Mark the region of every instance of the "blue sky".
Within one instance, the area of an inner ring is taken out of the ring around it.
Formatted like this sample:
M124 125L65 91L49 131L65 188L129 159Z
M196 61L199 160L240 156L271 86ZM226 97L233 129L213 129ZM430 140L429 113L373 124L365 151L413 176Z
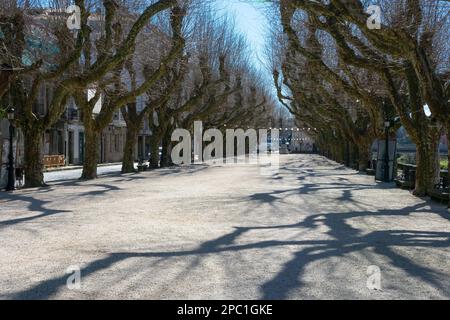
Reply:
M256 67L263 68L259 60L264 60L264 52L266 44L266 36L269 26L268 21L264 14L264 5L262 0L216 0L216 5L219 11L234 17L236 22L237 31L241 33L246 37L253 52L253 59Z

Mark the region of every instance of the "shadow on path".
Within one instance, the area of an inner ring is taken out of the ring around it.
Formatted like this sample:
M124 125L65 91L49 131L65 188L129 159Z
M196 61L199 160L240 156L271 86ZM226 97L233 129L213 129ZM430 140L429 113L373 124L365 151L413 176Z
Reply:
M292 290L302 288L302 276L307 265L313 262L333 257L341 257L346 254L372 248L379 254L389 259L395 267L416 278L442 291L446 297L450 297L450 278L445 284L441 281L449 275L418 264L406 257L394 252L392 247L431 248L450 248L450 232L428 232L412 230L393 230L374 231L365 235L348 224L347 220L357 217L378 216L407 216L416 211L433 213L424 208L422 204L398 210L380 210L376 212L361 212L320 214L311 216L296 224L252 227L235 227L233 231L201 244L197 249L191 250L167 252L118 252L109 254L104 258L92 261L82 270L83 278L111 267L115 264L131 258L151 258L166 259L189 256L200 259L208 255L217 255L227 252L243 252L256 249L264 250L279 247L294 247L298 249L293 258L284 264L280 271L260 287L262 299L287 299ZM251 231L275 229L300 229L314 230L322 224L328 225L330 231L327 233L334 239L328 240L313 240L285 241L271 240L239 245L235 245L235 240ZM9 298L16 299L45 299L50 298L66 285L67 274L62 276L46 280L31 288L14 294Z
M450 274L437 270L438 266L430 266L422 265L408 257L397 252L395 248L412 248L425 250L435 248L449 249L450 245L450 232L411 230L376 230L368 233L355 227L350 220L357 218L367 218L407 217L415 213L425 213L439 216L444 224L449 222L449 215L445 208L428 202L397 209L381 209L369 211L360 209L345 213L332 211L328 213L312 214L297 223L258 226L234 227L232 231L200 244L197 248L177 251L121 252L108 253L105 257L90 262L83 268L82 273L84 279L106 270L121 262L130 259L153 259L164 261L179 257L194 258L195 262L181 272L187 275L207 257L236 252L243 253L249 250L265 250L266 255L270 250L295 249L292 258L281 266L280 270L258 288L262 299L287 299L293 291L301 289L304 284L304 276L306 268L313 263L336 257L340 258L351 253L362 253L369 249L389 261L391 266L438 290L446 297L450 298ZM273 204L284 199L279 196L312 194L320 190L343 190L337 202L355 201L352 194L353 190L385 189L386 185L349 184L345 177L335 183L323 184L310 183L291 189L250 195L246 200L252 202ZM296 230L304 232L323 232L318 229L327 226L326 239L310 240L284 240L270 239L243 244L237 244L237 239L251 233L270 230ZM17 292L6 298L19 299L44 299L51 298L66 286L67 275L63 275L45 280L25 290ZM252 261L252 268L258 269L258 261ZM227 254L224 258L233 259ZM110 273L112 277L121 277ZM310 175L317 174L314 170ZM223 264L224 269L229 264Z
M27 217L17 218L6 220L0 221L0 230L5 227L27 222L46 217L60 214L70 212L72 211L67 210L60 210L50 209L45 207L46 205L51 204L51 201L47 201L41 200L31 196L20 194L16 194L7 193L0 195L0 201L5 199L5 202L16 201L21 201L27 203L28 205L27 207L29 211L38 212L39 214Z

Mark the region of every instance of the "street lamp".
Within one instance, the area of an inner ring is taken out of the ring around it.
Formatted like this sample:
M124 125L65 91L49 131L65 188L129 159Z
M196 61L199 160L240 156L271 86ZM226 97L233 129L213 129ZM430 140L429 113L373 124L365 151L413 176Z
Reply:
M390 126L391 124L389 120L386 120L385 123L385 134L386 138L385 147L385 163L384 178L385 182L390 182L390 168L389 164L390 160L389 153L389 132Z
M9 121L9 148L8 169L8 180L6 188L6 191L11 191L15 190L15 175L13 147L14 126L13 124L15 113L15 112L14 108L10 107L7 113L7 117Z

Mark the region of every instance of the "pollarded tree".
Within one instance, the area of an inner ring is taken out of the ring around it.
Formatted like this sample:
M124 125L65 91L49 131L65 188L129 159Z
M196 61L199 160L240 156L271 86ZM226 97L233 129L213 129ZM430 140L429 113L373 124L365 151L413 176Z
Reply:
M167 74L156 84L152 88L150 97L148 97L144 107L139 109L136 102L130 103L120 109L127 125L127 130L126 141L124 147L124 157L122 163L122 173L130 173L135 171L134 164L134 148L137 142L137 136L143 125L145 119L156 110L162 107L169 100L176 90L179 90L184 76L186 61L187 57L182 57L179 63L175 63L171 68L171 72ZM134 81L132 81L132 87L136 86L135 85Z
M448 99L448 91L445 86L448 81L448 65L449 49L447 44L448 34L448 2L436 0L384 1L377 2L383 14L380 28L371 28L368 23L369 15L364 12L363 3L358 0L344 1L293 1L284 1L284 6L301 9L320 18L322 28L330 33L338 43L343 58L347 63L369 69L381 74L388 90L391 102L395 107L403 124L416 144L418 165L415 194L422 195L433 189L437 178L437 148L439 136L439 128L438 121L448 129L450 110ZM429 118L423 110L424 103L430 108L432 114Z
M202 72L201 80L196 84L194 89L184 96L182 92L174 93L173 98L158 106L151 115L149 122L152 133L151 140L151 157L150 164L154 169L160 165L163 167L170 165L171 139L172 131L178 126L185 128L190 128L195 120L202 120L205 114L213 112L232 93L232 89L228 87L221 90L220 87L227 81L225 61L225 57L221 57L219 64L219 73L216 79L211 72L211 67L205 59L200 59L199 65ZM159 146L162 145L162 150L161 159L159 159Z
M184 48L185 42L181 31L186 10L179 7L175 7L171 10L170 25L171 25L172 37L164 36L170 39L170 43L166 48L166 54L163 53L156 69L152 70L148 68L144 68L144 74L142 77L142 81L138 82L136 76L135 55L133 54L114 70L106 75L98 85L96 89L96 96L89 100L89 96L85 92L75 93L74 96L83 113L83 122L85 129L86 148L83 166L82 179L95 179L97 176L97 164L99 159L98 150L98 143L101 133L110 123L115 113L123 107L128 106L132 109L137 97L144 95L156 83L170 71L170 66L182 53ZM114 49L115 43L121 43L122 33L122 27L119 21L114 24L114 41L110 43ZM137 138L139 123L135 125L130 121L131 117L127 116L129 127L129 134ZM93 114L94 109L96 102L102 97L101 109L97 115ZM141 36L155 40L148 32L156 32L153 27ZM105 48L99 47L96 52L101 52ZM144 110L143 117L150 111ZM132 142L128 141L128 148ZM129 158L129 153L124 156ZM100 44L105 43L101 40ZM133 120L139 120L138 116L137 118Z
M307 18L303 21L296 22L298 29L302 30L302 34L297 34L291 24L295 12L291 9L281 6L281 25L286 35L286 40L281 40L283 60L277 62L278 66L274 66L274 79L277 90L278 97L283 104L289 108L286 102L297 100L302 101L303 105L321 109L321 112L330 114L332 116L343 116L348 123L345 132L349 135L348 139L352 141L358 148L360 170L365 170L370 159L369 149L373 140L377 135L382 124L382 102L372 96L368 96L363 87L360 80L355 76L354 72L340 62L339 56L335 52L333 44L326 36L318 32L312 20ZM279 81L280 76L279 67L283 73L283 79L282 83L291 93L293 97L286 97ZM364 110L366 114L352 112L352 116L348 113L352 110ZM353 121L354 116L358 116L359 120ZM341 106L344 101L349 106ZM360 106L353 106L357 101ZM318 99L320 97L322 101L313 101ZM335 92L340 94L334 96ZM340 104L339 100L344 100Z
M74 32L67 29L66 23L68 16L60 12L65 12L65 6L47 9L36 8L29 6L25 8L15 5L14 9L17 15L27 16L26 23L20 30L15 31L17 37L30 40L16 53L17 57L28 59L31 66L35 64L39 66L31 72L15 77L11 85L10 94L12 103L17 107L17 121L24 134L25 146L25 183L27 187L34 187L43 185L43 167L41 154L43 133L59 119L65 110L67 99L75 92L85 89L103 78L106 74L119 66L134 52L135 42L138 35L152 17L176 4L176 0L161 0L145 6L140 15L135 17L133 23L123 41L112 50L112 44L114 35L112 22L117 14L118 5L114 0L94 1L89 5L83 0L74 0L80 11L80 29L76 31L74 39ZM89 18L96 8L104 10L105 20L102 31L105 51L95 57L95 61L85 69L76 69L77 63L80 59L90 59L91 57L83 55L83 49L92 42ZM43 88L47 88L46 102L43 108L38 105L39 95ZM46 0L41 7L49 7Z
M418 11L418 7L423 7L426 1L412 1L405 5L401 5L399 1L383 2L384 12L389 12L381 30L373 30L367 27L368 15L364 14L364 9L359 1L337 1L325 2L290 1L286 0L279 3L284 29L291 41L296 37L290 26L296 9L301 9L314 19L316 28L328 33L334 39L337 46L339 55L343 62L354 67L365 69L378 75L382 81L391 103L395 108L403 124L417 145L418 153L418 170L415 193L422 195L434 187L438 174L437 142L439 138L439 127L433 119L426 116L423 105L429 101L429 93L422 92L427 85L419 86L424 73L431 79L439 78L437 71L431 74L424 69L422 73L418 70L426 67L422 63L431 60L424 57L433 50L423 50L427 38L421 30L428 30L424 19L418 18L423 14ZM442 106L448 100L440 95L442 84L435 86ZM437 1L428 1L427 10ZM441 113L437 111L434 116L438 120ZM434 5L434 12L439 12L439 6ZM375 92L368 92L365 96L372 96ZM407 27L403 29L405 18ZM318 61L313 57L309 57L313 60Z
M272 111L273 105L273 101L271 101L270 94L266 90L266 86L261 76L248 65L241 64L230 71L235 77L234 81L235 92L227 102L221 105L215 113L209 115L204 121L206 127L241 128L251 128L255 129L262 128L267 128Z
M149 126L152 133L150 138L151 152L150 165L154 168L170 165L171 139L172 132L177 126L190 129L195 120L202 120L209 115L215 113L219 107L225 103L227 99L234 91L230 83L229 64L234 60L239 60L238 56L229 57L228 54L235 51L237 41L233 26L229 24L227 19L223 20L217 20L207 11L198 15L191 20L196 32L188 40L189 59L182 83L182 89L172 95L171 99L166 100L164 104L159 105L149 117ZM162 145L162 154L160 160L159 149Z

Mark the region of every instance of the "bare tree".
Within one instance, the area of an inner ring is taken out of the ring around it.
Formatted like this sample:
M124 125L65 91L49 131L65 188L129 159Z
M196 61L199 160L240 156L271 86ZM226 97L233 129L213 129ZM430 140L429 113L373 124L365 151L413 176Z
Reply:
M106 75L98 84L95 97L91 99L86 92L82 92L74 93L75 100L80 107L83 113L83 122L85 129L86 146L85 157L83 165L82 179L95 179L97 176L97 165L99 157L98 152L98 143L100 134L108 125L111 121L115 112L128 105L132 109L132 105L136 103L136 98L146 93L156 82L170 72L170 64L182 54L185 42L181 32L183 21L185 14L185 10L179 7L174 7L171 11L170 23L172 32L172 38L167 35L164 37L170 39L170 43L167 47L169 52L162 56L157 68L151 71L149 68L144 68L143 80L139 84L137 81L134 63L135 52L112 72ZM120 43L122 39L121 31L122 27L118 21L114 26L115 38L115 42ZM126 114L130 131L136 131L140 123L133 126L131 119L130 114ZM103 96L100 112L94 116L93 111L96 103ZM152 34L144 33L142 37L151 37ZM154 27L148 32L155 32ZM149 110L144 110L144 116ZM101 52L98 47L96 52ZM124 157L130 157L126 153ZM132 133L137 135L137 131Z
M301 55L311 63L319 67L320 77L334 86L338 85L336 74L352 86L345 89L345 93L362 101L370 117L370 121L374 127L379 126L379 120L389 116L393 109L417 146L418 173L416 179L416 194L422 195L433 189L438 177L438 142L441 130L438 122L447 126L449 112L448 94L445 90L445 84L448 80L448 49L442 34L448 31L448 14L442 1L379 1L384 16L380 30L369 28L367 23L369 15L365 13L364 3L355 0L349 1L307 1L283 0L276 2L280 13L282 29L289 44L287 56L293 52ZM318 55L304 47L295 24L296 19L302 16L308 17L308 27L315 35L319 43L324 39L331 38L338 56L333 60L337 63L334 74L330 73L330 65L322 54ZM428 104L433 115L429 118L424 111L424 104ZM375 80L376 86L366 80Z
M25 166L26 186L31 187L43 185L43 169L41 153L42 137L44 131L52 126L63 114L68 98L75 92L83 90L100 80L108 73L120 66L134 51L136 38L152 17L176 4L176 0L161 0L145 6L141 12L134 20L126 35L120 43L114 44L114 21L118 13L119 5L113 0L104 0L102 4L98 1L75 0L75 4L80 8L80 28L76 33L76 38L66 26L67 14L62 14L64 7L49 8L45 4L46 9L31 7L21 8L15 6L17 15L22 17L25 22L22 27L14 32L19 38L34 37L42 44L36 47L24 46L15 49L7 48L7 52L14 52L16 57L22 57L27 52L31 65L37 65L34 71L16 76L10 86L10 99L17 108L17 121L24 134L25 144ZM103 51L96 55L89 67L82 69L74 70L79 59L92 60L91 56L83 55L84 49L92 42L89 18L96 7L103 11L105 19L102 32ZM38 108L37 104L42 88L49 88L45 108ZM13 37L12 33L7 33L5 37ZM3 43L14 43L10 40Z

